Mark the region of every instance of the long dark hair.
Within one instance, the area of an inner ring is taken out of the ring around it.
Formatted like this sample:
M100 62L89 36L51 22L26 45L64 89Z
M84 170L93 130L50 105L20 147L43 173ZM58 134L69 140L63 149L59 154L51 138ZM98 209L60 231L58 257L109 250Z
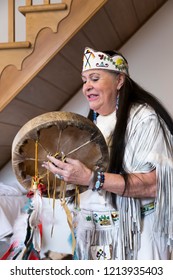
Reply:
M150 93L145 90L129 77L126 75L124 83L119 92L119 106L117 112L117 120L113 135L111 152L110 153L110 163L108 172L114 173L118 174L121 173L125 181L127 187L128 181L128 176L127 172L123 169L123 163L125 148L125 136L127 124L128 119L130 110L133 104L148 104L155 110L162 127L161 118L166 124L172 135L173 133L173 121L171 117L159 100ZM119 53L112 51L106 51L105 53L111 56L118 54L123 55ZM91 118L91 111L88 117Z

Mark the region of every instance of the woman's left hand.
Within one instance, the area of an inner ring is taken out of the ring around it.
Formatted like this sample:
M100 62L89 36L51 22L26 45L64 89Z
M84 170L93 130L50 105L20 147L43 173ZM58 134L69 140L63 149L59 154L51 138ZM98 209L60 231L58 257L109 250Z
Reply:
M62 179L66 182L78 185L82 185L86 186L90 184L91 176L92 178L92 170L91 170L78 160L69 158L66 158L65 161L62 161L52 156L47 156L48 160L48 161L43 163L42 166L53 173L58 177L62 177Z

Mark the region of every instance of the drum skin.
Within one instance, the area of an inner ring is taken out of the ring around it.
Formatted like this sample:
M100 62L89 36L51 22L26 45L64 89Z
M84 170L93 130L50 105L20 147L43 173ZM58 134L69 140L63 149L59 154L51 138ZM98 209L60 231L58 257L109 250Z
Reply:
M47 188L49 182L49 186L51 193L56 186L56 196L58 199L61 181L56 178L54 174L49 173L49 178L48 180L46 169L42 167L42 163L47 160L47 155L58 155L59 159L64 156L79 160L92 170L95 170L100 167L103 171L107 171L109 159L108 150L104 137L97 126L88 119L80 115L69 112L56 111L54 112L50 112L37 116L29 121L19 130L14 139L12 145L12 164L13 170L17 179L22 186L29 191L31 189L32 179L35 175L35 167L36 159L35 155L36 147L36 142L38 142L37 163L38 175L42 178L41 181ZM66 197L73 196L75 192L75 186L70 184L66 186ZM84 191L89 187L85 186L79 186L79 193Z

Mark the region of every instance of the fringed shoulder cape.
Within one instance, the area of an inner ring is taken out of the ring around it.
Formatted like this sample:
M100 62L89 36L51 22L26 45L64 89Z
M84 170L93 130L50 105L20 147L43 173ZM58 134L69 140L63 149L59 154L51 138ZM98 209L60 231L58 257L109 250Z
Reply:
M156 170L157 184L157 196L154 202L155 204L155 222L153 226L153 231L158 232L162 237L164 236L168 246L172 252L173 246L173 138L164 121L158 117L151 107L147 105L134 105L131 110L126 133L126 144L124 160L124 168L129 173L147 173L155 169ZM141 222L141 206L145 200L117 196L120 215L120 230L119 239L120 243L121 259L137 259L137 252L140 246Z

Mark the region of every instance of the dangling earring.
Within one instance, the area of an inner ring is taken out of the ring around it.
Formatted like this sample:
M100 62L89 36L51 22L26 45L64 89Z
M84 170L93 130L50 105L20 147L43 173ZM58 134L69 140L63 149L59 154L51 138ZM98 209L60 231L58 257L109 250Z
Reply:
M119 92L117 93L116 102L116 113L118 111L119 103Z
M97 112L93 111L93 123L97 124L97 120L98 114Z

